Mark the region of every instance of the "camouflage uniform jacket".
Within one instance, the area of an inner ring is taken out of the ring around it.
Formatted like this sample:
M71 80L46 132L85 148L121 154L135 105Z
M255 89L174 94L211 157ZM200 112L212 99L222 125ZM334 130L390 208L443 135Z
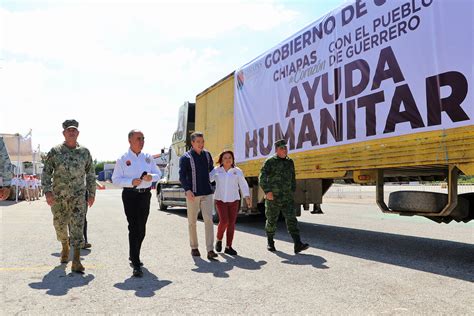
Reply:
M288 197L288 194L292 196L296 188L295 171L293 160L287 156L286 158L279 158L276 154L266 159L260 172L259 179L259 183L265 193L272 192L275 197Z
M96 189L94 165L93 164L92 157L88 149L77 144L75 148L70 148L63 144L53 147L47 155L43 171L42 184L44 188L44 192L52 192L56 196L62 197L75 196L84 196L87 190L89 197L94 197Z

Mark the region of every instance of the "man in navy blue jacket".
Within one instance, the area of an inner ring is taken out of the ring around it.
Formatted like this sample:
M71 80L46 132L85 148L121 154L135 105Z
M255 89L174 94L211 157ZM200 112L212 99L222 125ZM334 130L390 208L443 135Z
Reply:
M207 255L208 259L212 259L218 256L213 250L214 236L212 216L213 206L213 192L209 178L209 174L213 167L213 162L211 154L204 148L204 138L202 132L195 132L191 134L191 142L192 148L188 151L180 158L179 169L180 182L184 189L186 194L187 213L189 228L189 236L192 256L201 256L198 248L197 227L196 227L199 210L201 210L205 225L205 234Z

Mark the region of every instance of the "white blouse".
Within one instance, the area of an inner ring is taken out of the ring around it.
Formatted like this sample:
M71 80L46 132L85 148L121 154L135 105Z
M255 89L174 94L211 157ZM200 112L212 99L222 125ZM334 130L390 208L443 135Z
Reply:
M249 188L243 173L241 169L237 167L231 168L226 172L223 167L215 167L210 173L210 181L216 181L216 189L214 195L214 200L219 200L225 202L233 202L240 199L239 191L239 187L244 197L250 197Z

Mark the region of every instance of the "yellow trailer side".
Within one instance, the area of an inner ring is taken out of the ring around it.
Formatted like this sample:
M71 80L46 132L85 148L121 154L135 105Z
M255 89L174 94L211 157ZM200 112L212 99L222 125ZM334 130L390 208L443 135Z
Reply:
M210 151L214 158L217 159L217 155L224 150L234 150L233 132L234 126L234 85L233 72L200 94L196 98L196 130L204 133L205 139L205 148Z

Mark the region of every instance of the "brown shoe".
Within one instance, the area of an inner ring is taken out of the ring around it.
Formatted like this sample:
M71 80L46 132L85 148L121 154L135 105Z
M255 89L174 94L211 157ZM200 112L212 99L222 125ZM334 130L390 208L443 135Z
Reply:
M213 259L219 256L212 250L208 252L207 257L209 259Z
M91 244L89 243L84 243L81 247L81 249L87 249L91 248Z
M196 257L200 257L200 253L198 249L192 249L191 251L191 255Z
M68 263L70 248L69 249L69 244L68 242L64 242L63 244L62 242L62 249L60 258L60 262L63 263Z
M75 247L74 250L74 255L71 269L73 272L82 273L83 273L85 269L83 265L81 264L80 259L80 249L79 247Z

